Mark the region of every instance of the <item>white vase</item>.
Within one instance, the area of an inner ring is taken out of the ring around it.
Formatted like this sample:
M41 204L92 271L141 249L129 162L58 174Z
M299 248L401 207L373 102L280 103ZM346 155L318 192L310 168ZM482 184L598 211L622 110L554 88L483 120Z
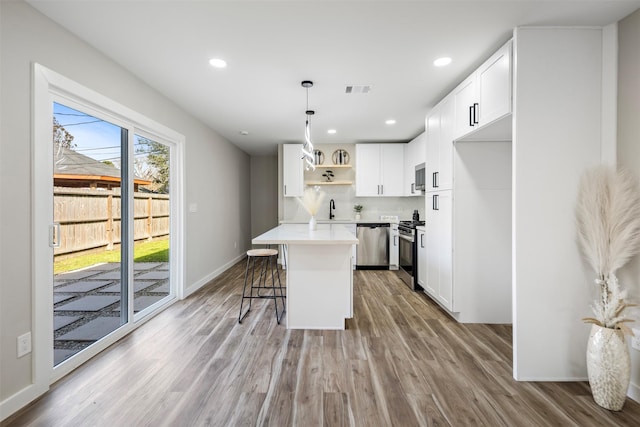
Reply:
M355 220L359 220L361 219L361 215L360 213L356 213L355 216Z
M594 400L599 405L604 408L615 411L621 410L625 402L630 379L630 354L622 331L603 327L596 325L592 325L587 350L587 366L589 382Z
M315 216L312 216L309 222L309 230L312 231L316 231L317 229L317 222L315 218Z

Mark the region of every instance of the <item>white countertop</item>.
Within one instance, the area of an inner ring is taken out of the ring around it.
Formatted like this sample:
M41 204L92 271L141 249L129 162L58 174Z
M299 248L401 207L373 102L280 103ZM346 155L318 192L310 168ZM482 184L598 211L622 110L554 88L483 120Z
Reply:
M264 233L256 237L252 241L253 244L300 244L307 245L358 244L358 240L354 234L350 232L343 226L337 223L330 224L318 224L316 231L310 231L308 223L303 224L283 224Z
M394 224L398 222L397 221L366 219L357 220L353 219L334 219L330 220L326 219L318 219L317 222L319 224L351 224L384 223ZM282 220L279 224L297 224L308 223L308 222L292 220Z

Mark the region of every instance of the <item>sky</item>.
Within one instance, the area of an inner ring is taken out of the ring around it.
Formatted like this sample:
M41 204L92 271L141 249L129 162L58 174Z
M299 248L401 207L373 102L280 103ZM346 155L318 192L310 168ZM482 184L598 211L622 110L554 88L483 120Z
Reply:
M86 114L58 103L54 103L54 116L58 121L68 132L74 136L73 143L78 146L73 150L100 161L109 160L119 164L120 157L120 127L92 116Z
M119 167L121 155L121 144L120 140L121 136L121 128L116 125L58 103L54 102L53 107L54 116L58 121L74 138L72 143L76 144L75 151L92 158L101 161L109 160ZM136 157L143 157L144 154L138 153L139 146L137 145L138 139L136 135L134 150Z

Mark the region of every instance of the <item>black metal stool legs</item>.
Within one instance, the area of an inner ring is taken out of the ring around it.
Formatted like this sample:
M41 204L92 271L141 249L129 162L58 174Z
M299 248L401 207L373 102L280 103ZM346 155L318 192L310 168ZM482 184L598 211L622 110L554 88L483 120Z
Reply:
M245 273L241 303L238 320L239 324L252 308L252 300L257 298L264 299L274 299L274 304L277 323L279 324L286 310L285 298L277 264L277 250L269 249L255 249L247 252L248 256ZM244 299L249 299L249 308L243 313ZM269 273L271 269L271 285L267 284ZM256 267L256 258L261 258L260 265ZM256 268L259 268L257 284L255 278L256 272ZM280 311L278 307L278 299L282 302ZM266 294L260 294L261 290L267 291ZM274 283L277 275L278 284ZM247 287L250 289L247 295ZM256 291L254 295L254 288Z

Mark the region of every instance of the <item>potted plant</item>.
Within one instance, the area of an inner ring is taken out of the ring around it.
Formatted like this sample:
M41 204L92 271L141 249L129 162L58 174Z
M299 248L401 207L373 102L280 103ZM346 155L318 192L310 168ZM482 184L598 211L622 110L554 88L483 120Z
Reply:
M363 206L359 204L355 204L354 206L355 218L356 220L360 220L361 219L361 215L360 212L362 211L363 207Z
M624 334L632 335L631 329L624 324L633 320L625 317L625 310L633 305L626 301L627 293L621 286L615 274L629 259L637 254L640 247L640 192L635 177L628 172L609 166L602 165L587 170L581 178L576 205L577 237L582 256L594 271L597 295L592 306L594 316L582 320L592 324L587 351L587 365L589 381L594 400L602 407L612 410L621 410L624 404L630 379L630 357Z

